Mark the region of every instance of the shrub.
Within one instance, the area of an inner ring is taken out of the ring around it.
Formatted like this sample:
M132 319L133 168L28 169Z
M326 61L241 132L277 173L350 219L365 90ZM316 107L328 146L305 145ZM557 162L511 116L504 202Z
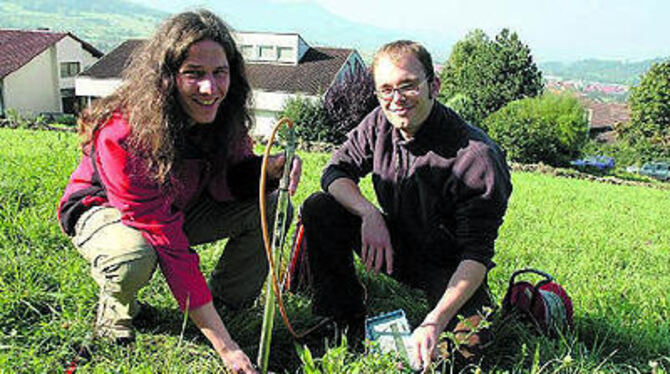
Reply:
M588 139L588 128L586 112L576 98L568 95L560 95L546 94L535 98L528 98L512 102L497 112L488 117L484 122L492 139L498 142L506 151L511 160L524 163L542 162L556 166L568 165L570 160L579 156L582 148Z
M77 124L77 118L75 115L71 114L64 114L56 116L52 123L55 123L60 124L68 126L76 126Z
M460 93L453 96L444 104L459 114L462 118L471 118L472 114L471 110L473 107L472 100L468 97Z
M287 100L282 111L278 118L287 117L294 122L296 136L303 141L314 141L321 142L330 140L330 133L329 135L330 124L322 100L300 96L296 96Z
M378 105L374 90L374 83L371 75L364 66L356 62L352 70L348 71L341 80L333 84L326 94L324 100L324 106L331 125L326 132L329 136L327 141L336 144L341 144L346 138L346 134L360 123L362 119Z

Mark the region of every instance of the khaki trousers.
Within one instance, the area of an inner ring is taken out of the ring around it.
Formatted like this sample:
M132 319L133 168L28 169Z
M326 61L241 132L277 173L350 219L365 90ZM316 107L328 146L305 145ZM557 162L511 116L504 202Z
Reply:
M149 282L156 267L157 257L155 250L146 241L139 230L123 225L119 211L115 208L98 206L88 210L78 219L72 241L79 252L90 263L92 276L100 288L96 327L96 334L117 339L133 338L132 319L138 314L137 292ZM210 277L209 286L215 300L230 308L240 308L252 302L259 293L267 275L268 265L260 231L260 218L257 200L226 202L218 202L205 195L185 214L184 230L191 246L229 238L223 252ZM276 193L268 196L268 221L272 224L276 202Z

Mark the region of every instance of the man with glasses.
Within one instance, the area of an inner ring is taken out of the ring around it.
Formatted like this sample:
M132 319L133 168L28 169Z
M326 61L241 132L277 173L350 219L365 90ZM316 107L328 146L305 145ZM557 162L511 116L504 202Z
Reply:
M321 181L324 190L309 197L303 205L302 214L313 282L313 309L315 314L332 317L341 326L347 326L350 333L362 331L368 296L355 274L352 249L357 253L368 271L385 272L396 280L425 292L430 310L413 333L417 361L427 368L431 361L441 333L447 329L465 341L459 350L461 356L469 361L478 359L481 349L490 339L487 329L479 328L484 308L493 306L486 280L487 273L493 266L494 243L512 190L508 168L502 151L483 131L465 122L453 111L436 100L441 80L435 75L430 55L421 44L409 41L396 41L383 46L374 57L372 71L380 106L367 115L335 153L323 173ZM379 209L362 195L357 184L359 179L371 173Z

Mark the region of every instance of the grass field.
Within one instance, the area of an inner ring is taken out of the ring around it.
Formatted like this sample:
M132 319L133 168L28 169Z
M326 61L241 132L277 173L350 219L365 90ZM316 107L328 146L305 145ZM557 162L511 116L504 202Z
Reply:
M489 276L493 293L500 302L512 271L524 267L533 267L552 273L574 299L576 330L572 333L553 341L510 326L497 327L496 344L480 369L492 372L667 372L670 368L670 222L670 190L602 184L529 173L514 173L514 191L497 246L496 267ZM148 325L139 329L138 341L129 347L119 347L90 339L98 292L86 264L59 229L56 219L56 204L78 159L77 139L71 134L0 129L0 328L0 372L64 372L84 344L92 357L79 363L79 372L219 372L222 364L191 322L185 323L159 271L149 286L141 292L141 300L157 308ZM384 278L363 277L371 293L371 315L404 307L412 324L419 322L427 307L418 294ZM342 348L333 348L314 366L324 372L387 372L390 359L349 353ZM243 312L223 314L231 332L251 357L255 358L262 313L262 305ZM301 365L295 347L281 322L277 319L270 364L280 372L310 371ZM318 188L318 177L329 155L301 153L305 167L300 189L293 203L297 205ZM299 330L314 323L308 299L298 296L288 297L288 308ZM219 243L198 247L205 273L209 272L224 246ZM316 358L323 354L324 344L316 341L308 346ZM370 185L366 180L363 191L371 195Z

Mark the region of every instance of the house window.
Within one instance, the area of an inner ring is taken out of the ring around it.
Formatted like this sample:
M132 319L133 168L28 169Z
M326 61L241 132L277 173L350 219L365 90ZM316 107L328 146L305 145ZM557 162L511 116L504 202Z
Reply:
M64 78L73 77L78 74L81 70L81 67L79 62L61 62L60 65L60 74L61 78Z
M273 46L263 46L263 45L259 47L259 59L266 60L274 60L276 59L275 54L275 47Z
M251 60L255 58L254 49L252 45L240 45L241 54L243 55L244 59Z
M60 89L62 108L63 113L70 114L78 113L80 105L78 103L77 97L75 95L75 89Z
M288 62L293 61L294 57L294 49L291 47L279 47L277 48L278 60L280 61L284 61Z

